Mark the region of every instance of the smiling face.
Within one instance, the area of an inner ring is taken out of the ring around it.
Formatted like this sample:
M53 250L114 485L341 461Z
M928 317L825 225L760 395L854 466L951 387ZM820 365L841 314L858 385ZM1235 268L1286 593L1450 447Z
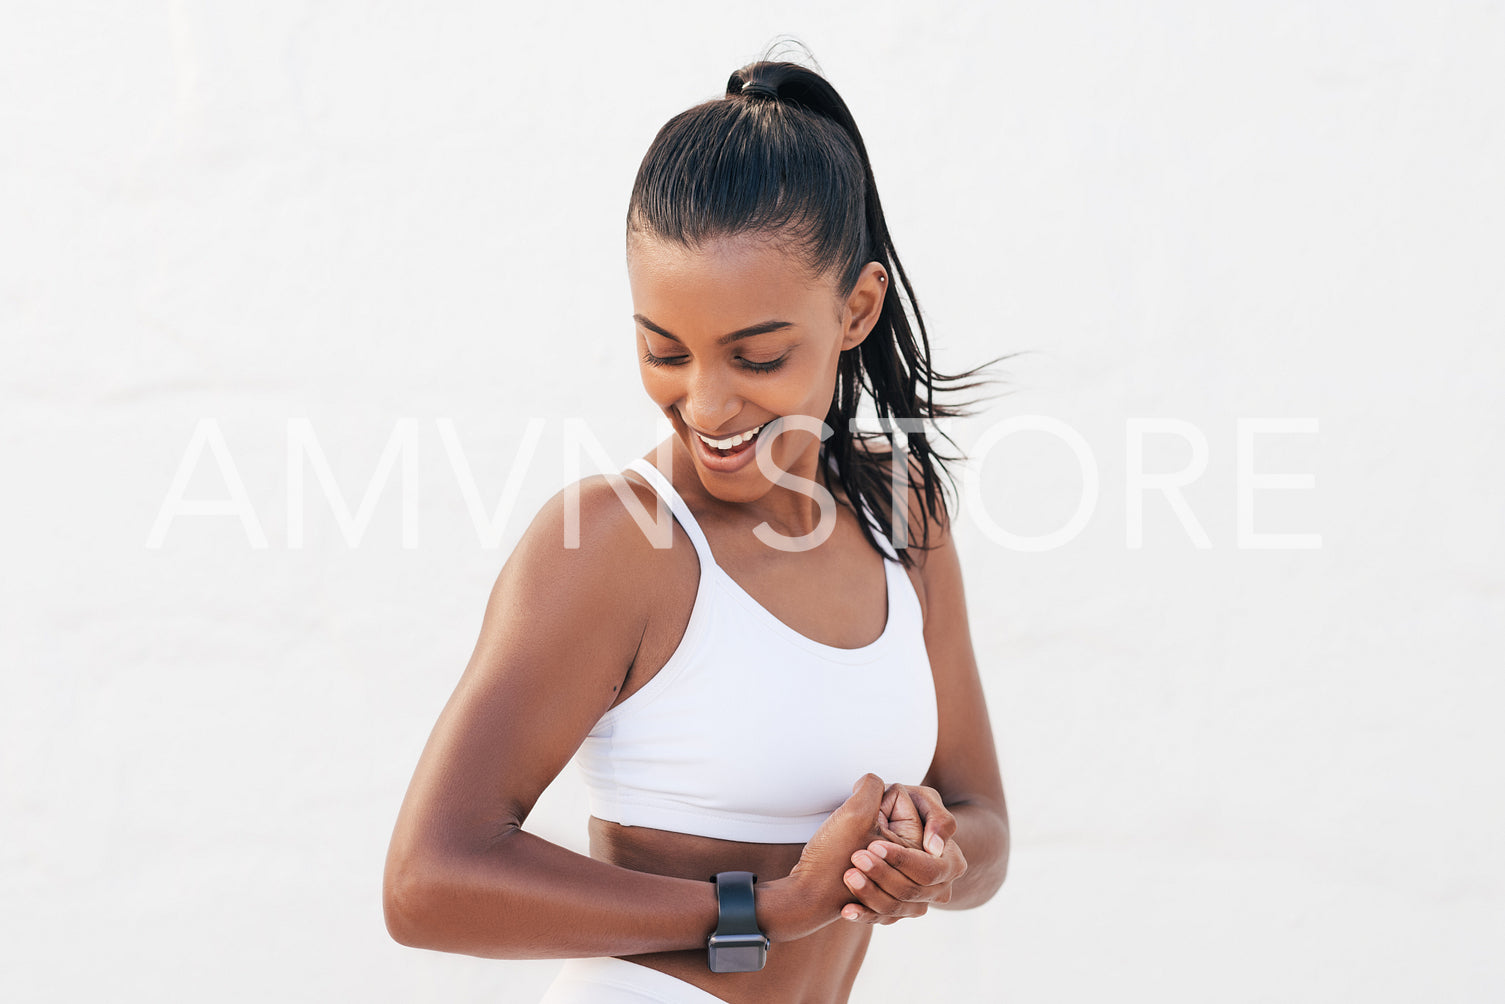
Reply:
M777 245L749 236L724 238L697 250L638 234L629 246L628 265L641 374L645 390L670 420L678 442L677 460L690 459L707 491L726 502L747 502L761 497L772 487L752 455L755 449L764 450L777 468L814 480L819 456L819 430L834 398L840 353L859 344L875 324L881 308L885 281L881 264L869 262L849 297L839 298L832 278L811 276L804 265ZM758 436L739 450L716 451L697 434L724 441L782 418L765 443Z

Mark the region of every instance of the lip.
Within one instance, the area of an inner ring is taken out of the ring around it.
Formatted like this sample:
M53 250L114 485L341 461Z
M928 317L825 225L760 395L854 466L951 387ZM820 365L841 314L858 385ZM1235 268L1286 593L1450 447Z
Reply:
M686 423L686 427L693 433L697 433L711 439L719 441L729 439L744 434L752 429L759 428L768 424L766 421L732 433L714 434L695 429Z
M687 426L690 430L693 443L692 448L700 463L704 468L715 473L730 474L740 470L752 461L761 441L761 433L748 443L742 444L737 453L729 456L718 455L697 433L697 429ZM757 428L766 427L770 422L765 422L748 428ZM732 434L714 438L730 438L741 433Z
M695 444L693 448L704 468L717 473L729 474L740 470L752 461L760 440L756 438L750 442L742 445L737 453L729 456L719 455L697 435L693 437Z

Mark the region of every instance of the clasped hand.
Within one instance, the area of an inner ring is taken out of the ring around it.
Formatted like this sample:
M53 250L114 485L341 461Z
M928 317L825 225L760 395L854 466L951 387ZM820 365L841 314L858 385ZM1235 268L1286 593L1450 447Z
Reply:
M855 923L890 924L899 919L923 915L932 903L950 902L953 884L966 870L968 863L953 838L957 822L934 788L893 783L885 788L880 778L870 772L854 783L853 794L827 821L808 845L797 871L833 875L825 869L843 867L840 916Z

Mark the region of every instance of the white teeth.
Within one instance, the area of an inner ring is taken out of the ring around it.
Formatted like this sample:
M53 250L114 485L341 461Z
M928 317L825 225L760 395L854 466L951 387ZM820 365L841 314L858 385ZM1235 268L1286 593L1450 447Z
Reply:
M701 434L696 433L704 442L713 447L724 450L730 449L751 439L764 427L760 425L737 436L723 440L713 440Z

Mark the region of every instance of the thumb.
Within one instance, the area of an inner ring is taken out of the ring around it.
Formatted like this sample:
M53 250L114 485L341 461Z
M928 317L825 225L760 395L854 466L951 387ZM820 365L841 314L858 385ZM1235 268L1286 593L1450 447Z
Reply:
M851 797L844 802L841 808L861 814L867 820L876 820L881 810L881 805L885 790L884 783L878 775L870 772L863 775L853 784Z

